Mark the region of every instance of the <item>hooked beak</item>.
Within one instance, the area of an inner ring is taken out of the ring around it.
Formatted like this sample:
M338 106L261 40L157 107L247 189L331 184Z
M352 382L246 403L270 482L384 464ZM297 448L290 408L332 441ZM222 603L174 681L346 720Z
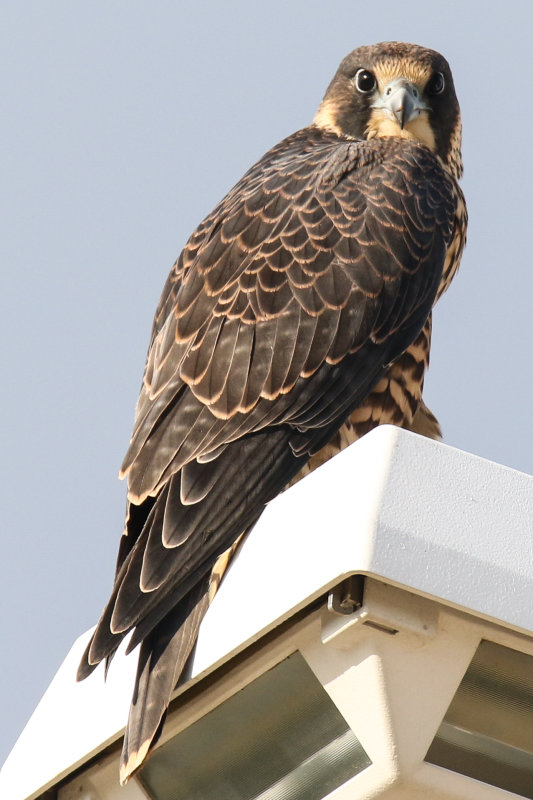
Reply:
M420 111L425 111L430 108L426 105L421 98L419 89L413 83L401 78L393 81L387 85L376 103L372 104L374 108L382 109L390 118L397 121L402 129L411 121L420 115Z

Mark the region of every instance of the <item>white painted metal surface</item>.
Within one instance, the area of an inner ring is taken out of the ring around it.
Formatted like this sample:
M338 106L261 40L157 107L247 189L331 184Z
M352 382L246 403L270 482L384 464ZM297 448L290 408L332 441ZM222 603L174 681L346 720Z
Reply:
M196 676L222 661L331 586L346 574L357 572L373 575L426 596L439 598L452 607L468 609L483 618L497 620L518 631L533 632L533 478L523 474L392 427L383 427L373 432L273 502L251 534L205 618L199 641L192 675ZM126 720L136 658L116 658L105 685L101 669L82 684L74 683L75 670L89 634L84 634L74 645L26 727L0 773L0 796L6 800L24 800L35 797L119 736Z

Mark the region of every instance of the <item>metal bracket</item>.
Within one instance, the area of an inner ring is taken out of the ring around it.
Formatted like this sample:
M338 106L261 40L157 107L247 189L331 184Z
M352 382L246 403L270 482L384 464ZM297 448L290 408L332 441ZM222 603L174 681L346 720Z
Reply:
M352 575L329 592L328 597L327 606L329 612L341 615L349 615L360 609L363 603L364 583L365 579L363 575Z

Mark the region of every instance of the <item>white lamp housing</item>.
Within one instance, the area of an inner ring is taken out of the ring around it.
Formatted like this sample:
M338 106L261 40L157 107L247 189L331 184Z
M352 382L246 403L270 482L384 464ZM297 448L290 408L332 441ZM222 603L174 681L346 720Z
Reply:
M160 742L140 772L122 789L118 784L118 759L136 659L121 657L112 665L107 685L99 670L81 685L74 682L75 668L89 634L78 640L25 729L0 774L0 796L9 800L147 800L227 800L353 800L383 797L391 800L533 798L533 478L443 445L388 426L376 430L272 502L246 542L206 616L199 639L191 680L175 694Z

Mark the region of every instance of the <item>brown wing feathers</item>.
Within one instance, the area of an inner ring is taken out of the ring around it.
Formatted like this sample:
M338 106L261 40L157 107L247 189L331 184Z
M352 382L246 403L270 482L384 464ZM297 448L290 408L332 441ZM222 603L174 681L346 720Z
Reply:
M137 688L124 747L125 778L137 766L156 733L180 671L189 654L206 607L211 570L219 557L256 521L266 503L293 479L311 456L326 443L384 375L388 367L418 336L434 303L453 226L454 201L452 184L429 149L415 143L394 141L344 142L336 135L310 127L280 143L252 168L191 237L167 282L157 311L133 437L122 469L128 476L130 506L124 543L121 548L114 591L79 669L82 678L102 659L111 657L124 635L134 627L132 646L143 639Z

